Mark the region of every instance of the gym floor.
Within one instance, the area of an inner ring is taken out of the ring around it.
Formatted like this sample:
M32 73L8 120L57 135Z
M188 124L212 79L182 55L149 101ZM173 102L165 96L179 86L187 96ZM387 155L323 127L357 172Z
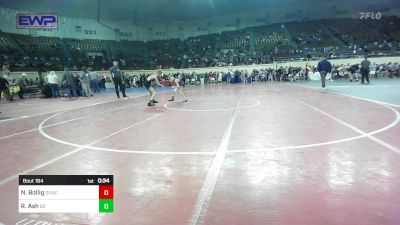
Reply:
M64 99L34 99L18 100L13 103L0 102L0 198L0 224L66 224L193 225L197 224L218 225L331 225L396 225L400 224L400 102L400 79L385 80L372 80L372 85L364 86L346 81L329 82L326 90L319 89L320 82L268 83L256 83L245 85L214 85L202 87L189 87L185 89L189 102L185 103L179 101L169 102L170 89L164 89L156 96L160 103L155 107L147 107L148 95L143 89L134 89L127 100L117 100L113 92L99 94L92 98ZM18 214L18 174L114 174L114 214Z

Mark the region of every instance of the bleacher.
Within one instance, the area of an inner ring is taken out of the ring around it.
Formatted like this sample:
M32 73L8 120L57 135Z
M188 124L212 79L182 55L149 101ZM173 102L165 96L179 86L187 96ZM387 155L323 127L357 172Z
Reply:
M168 40L160 40L150 41L146 43L146 54L148 61L157 65L162 65L166 68L178 68L179 66L178 58L180 57L179 53L181 50L181 41L178 39L172 39ZM150 64L150 68L155 66L151 65Z
M339 19L330 19L305 22L295 22L285 23L287 29L278 24L246 28L239 30L222 32L221 34L214 34L191 37L183 41L176 39L147 41L120 41L82 40L69 38L41 37L0 32L0 62L13 64L17 67L22 68L26 65L37 68L41 66L45 68L62 68L63 65L92 66L100 68L110 65L110 60L123 60L125 68L140 69L152 69L161 64L163 68L200 67L262 63L270 61L271 57L275 59L290 60L296 58L303 58L309 55L316 57L329 53L339 57L365 53L376 54L390 54L400 50L400 19L396 17L383 17L379 20ZM255 42L255 51L250 52L250 42L253 37ZM87 53L101 53L91 55ZM338 39L346 45L339 43ZM21 55L24 51L27 55Z
M83 61L87 60L87 53L104 53L100 40L90 39L78 40L80 39L63 38L65 39L63 39L66 45L74 56L78 61Z
M144 65L146 61L144 57L145 49L145 47L144 42L138 41L128 41L122 40L124 41L106 41L106 43L109 47L111 52L111 58L115 60L116 59L123 59L125 60L127 65L134 69L140 69L144 68Z
M332 46L338 46L339 44L333 39L332 39L319 22L315 21L311 21L309 22L295 22L287 23L286 25L291 33L297 45L301 48L316 48Z
M382 33L388 41L400 41L400 35L399 37L400 31L400 18L393 16L389 16L387 17L383 17L378 20L379 19L374 19L366 20L363 22L372 28Z
M399 42L400 44L400 18L394 17L395 16L391 16L387 17L382 17L381 19L377 20L367 20L363 22L373 29L377 30L378 32L382 34L382 40L378 41L380 40L375 41L373 45L369 45L370 50L375 51L386 51L395 50L399 51L400 49Z
M255 40L256 48L257 50L262 51L269 53L274 52L277 48L282 51L287 50L291 48L290 42L289 40L282 30L279 25L272 25L270 26L264 26L254 27Z
M110 56L114 59L120 58L129 60L130 59L138 59L142 57L145 51L145 49L144 42L136 41L106 41L110 49L112 56Z
M184 52L187 56L192 57L199 54L203 56L206 55L211 56L215 55L215 48L217 44L217 42L218 34L212 34L210 35L203 35L195 37L191 37L184 41Z
M195 37L191 37L183 42L183 50L181 54L185 60L184 65L186 67L199 67L204 66L202 67L208 66L209 62L208 62L210 58L215 57L216 53L217 53L216 48L218 38L219 34L211 34L209 35L203 35Z
M368 45L373 43L377 41L380 42L384 40L384 35L377 30L372 28L364 23L362 20L356 19L350 19L344 18L346 19L333 19L325 20L324 23L333 31L334 35L341 39L346 45Z
M11 42L9 38L10 34L5 33L1 32L0 33L0 52L4 54L15 53L16 51L16 46Z
M18 59L18 53L17 48L10 40L10 34L0 32L0 64L10 64L15 63Z
M250 50L249 49L249 36L246 31L246 30L242 29L244 30L229 31L225 31L221 33L220 40L220 49L238 49L244 51Z
M64 54L60 43L61 39L60 38L52 37L37 36L37 37L27 35L15 34L14 37L31 58L36 57L40 57L49 58L54 57L63 58Z
M103 51L100 40L90 39L86 39L82 40L76 39L64 38L64 40L67 46L68 47L72 50L80 50L86 52L101 52Z

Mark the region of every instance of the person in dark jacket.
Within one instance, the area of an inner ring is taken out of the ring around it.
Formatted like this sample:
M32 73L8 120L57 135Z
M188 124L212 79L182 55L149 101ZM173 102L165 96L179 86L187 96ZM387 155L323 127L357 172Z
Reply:
M317 70L319 71L321 77L322 87L324 88L326 87L325 80L327 73L330 73L332 69L332 65L331 64L327 59L327 57L324 57L318 64Z
M65 71L64 74L62 82L64 85L64 82L68 90L68 97L74 96L72 97L77 97L77 88L76 86L74 74L72 73L68 67L67 67L63 70Z
M3 92L6 99L7 100L9 100L9 95L8 88L9 84L8 80L0 76L0 99L1 101L1 96ZM0 112L1 114L1 110Z
M359 79L359 77L357 71L359 70L359 66L356 64L354 65L353 65L347 70L351 73L349 74L350 80L351 83L354 79L357 83Z
M368 85L370 83L369 80L369 76L371 63L368 59L366 55L364 59L361 63L360 74L361 72L361 84L364 84L364 80L366 79Z
M121 91L123 95L124 98L128 98L125 93L124 77L123 76L122 72L119 67L117 61L114 61L113 63L113 67L110 68L110 74L115 86L115 91L118 99L120 99L119 89L121 89Z
M7 101L11 100L10 99L10 96L8 90L9 83L8 80L2 77L0 77L0 99L1 101L1 97L3 93Z

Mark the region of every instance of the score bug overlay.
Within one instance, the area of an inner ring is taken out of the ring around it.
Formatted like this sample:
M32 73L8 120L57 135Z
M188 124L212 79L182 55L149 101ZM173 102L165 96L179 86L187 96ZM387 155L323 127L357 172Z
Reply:
M114 198L113 175L19 175L19 205L19 213L106 213L110 213L114 211Z

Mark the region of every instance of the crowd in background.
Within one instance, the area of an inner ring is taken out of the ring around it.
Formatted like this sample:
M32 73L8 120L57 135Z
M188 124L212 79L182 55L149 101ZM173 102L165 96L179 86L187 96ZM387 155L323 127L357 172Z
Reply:
M106 89L106 83L112 83L111 79L103 73L99 74L91 67L82 67L79 72L74 68L65 67L64 71L62 75L58 75L53 71L41 72L41 76L33 78L24 73L20 76L14 77L7 67L3 65L0 83L2 97L9 101L13 101L15 95L23 100L25 94L36 97L36 95L47 98L72 97L90 97L94 94ZM270 68L247 70L229 69L229 67L205 73L176 73L176 74L165 72L161 82L168 86L168 78L172 75L179 77L183 85L198 85L203 84L226 83L276 82L280 82L302 80L319 80L320 76L317 67L307 64L303 67L283 66L276 66L276 68ZM350 81L359 81L360 77L360 64L342 64L333 66L328 78L333 80L340 79L347 79ZM385 77L392 78L400 78L400 67L399 63L389 63L378 64L372 63L369 69L370 77L375 78ZM144 73L137 75L130 75L128 71L127 73L123 73L123 81L126 88L135 87L143 87L146 79L149 73Z
M82 67L80 72L75 71L71 72L70 68L66 67L63 74L60 76L53 71L44 72L39 76L35 77L35 79L31 78L25 73L23 73L19 76L15 76L9 71L7 67L3 67L1 78L1 87L0 94L8 101L15 101L14 96L18 95L20 99L24 99L25 94L31 97L37 97L37 96L45 98L76 97L91 97L95 93L100 93L101 90L106 88L105 84L107 79L105 75L100 75L91 68Z
M257 69L249 70L233 70L227 69L198 74L199 73L181 73L173 74L169 73L165 75L164 79L172 75L180 77L185 80L187 85L198 84L202 81L206 84L215 83L240 83L247 82L245 83L258 82L270 82L275 81L280 82L285 81L308 80L320 80L317 67L308 64L304 67L282 66L274 68ZM358 81L360 74L360 64L343 64L337 65L333 64L330 75L332 80L342 79L346 79L350 81ZM370 76L374 78L380 78L384 77L391 78L400 78L400 63L390 63L376 64L371 64L370 70ZM142 81L146 78L146 74L141 74L138 76L133 76L129 78L132 80L131 84L136 87L142 87Z
M82 67L78 70L78 66L69 67L65 67L63 74L57 74L53 71L41 72L39 77L34 78L23 72L21 76L13 77L8 65L3 65L1 75L1 92L3 97L9 101L14 101L14 94L23 99L25 94L29 94L34 97L39 96L47 98L51 97L55 98L64 97L90 97L102 90L106 89L106 83L112 82L110 78L103 73L99 75L92 66L86 67ZM281 66L271 67L263 69L243 70L231 70L228 65L223 69L218 69L204 73L199 74L195 72L190 73L164 74L163 80L168 86L168 78L172 75L179 77L183 85L194 85L220 83L236 83L267 82L275 81L280 82L302 80L320 80L320 75L317 67L305 63L305 67ZM342 64L340 65L332 65L332 69L327 78L332 80L337 79L347 79L350 81L359 81L360 77L360 64ZM394 78L400 76L400 68L399 63L393 63L390 62L381 64L371 64L368 71L373 78L385 77ZM122 73L124 86L127 88L134 87L143 87L148 74L131 75ZM234 52L224 52L224 57L229 54ZM122 60L121 64L124 65L124 61Z

